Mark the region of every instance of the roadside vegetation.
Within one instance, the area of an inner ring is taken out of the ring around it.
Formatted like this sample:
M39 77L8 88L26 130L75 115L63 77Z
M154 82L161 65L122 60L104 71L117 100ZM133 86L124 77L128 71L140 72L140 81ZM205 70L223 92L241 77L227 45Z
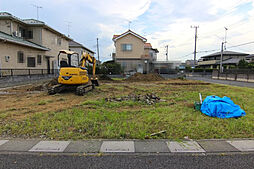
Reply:
M116 83L113 82L103 83L93 91L83 96L77 96L72 92L66 92L53 96L49 96L44 92L27 93L17 94L24 89L17 89L15 94L1 95L0 126L0 134L4 137L36 138L57 139L61 140L66 139L78 140L79 139L143 139L147 138L168 139L182 139L187 137L191 139L220 138L254 138L254 89L203 83L197 81L179 80L174 80L150 82L137 82L131 83L117 79ZM230 97L233 101L246 111L247 116L237 119L224 119L212 118L205 115L198 111L194 110L193 105L194 101L199 101L199 97L198 93L202 93L203 99L208 95L226 96ZM130 95L144 95L153 93L163 101L147 104L147 102L134 100L108 101L104 98L115 98L126 97ZM150 134L158 132L166 129L166 132L150 138Z

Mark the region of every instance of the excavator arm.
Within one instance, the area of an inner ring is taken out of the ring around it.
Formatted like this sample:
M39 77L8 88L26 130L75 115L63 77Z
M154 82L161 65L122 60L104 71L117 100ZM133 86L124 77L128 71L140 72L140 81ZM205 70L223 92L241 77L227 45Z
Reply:
M93 84L97 86L99 86L98 80L95 74L96 72L96 61L95 57L94 57L87 53L83 52L82 54L80 64L81 62L81 67L86 67L86 62L88 62L92 64L93 64L93 69L91 81L92 83Z

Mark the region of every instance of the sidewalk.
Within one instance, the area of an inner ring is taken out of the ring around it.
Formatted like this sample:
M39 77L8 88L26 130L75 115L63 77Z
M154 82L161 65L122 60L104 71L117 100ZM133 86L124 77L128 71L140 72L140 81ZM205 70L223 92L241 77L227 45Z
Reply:
M212 140L198 140L196 141L192 140L184 141L160 140L96 140L74 141L54 141L30 139L31 140L12 139L8 140L0 139L0 152L29 152L62 153L170 153L216 153L239 152L254 152L254 139L242 139L220 140L210 139Z

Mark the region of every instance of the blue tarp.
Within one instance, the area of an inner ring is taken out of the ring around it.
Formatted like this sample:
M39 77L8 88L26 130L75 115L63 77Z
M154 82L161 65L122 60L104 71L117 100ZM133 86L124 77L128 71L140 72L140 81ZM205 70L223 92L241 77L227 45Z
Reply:
M222 98L221 98L217 96L207 96L205 100L203 102L201 106L201 112L207 115L212 117L225 118L233 118L244 116L246 115L245 111L240 108L240 106L236 105L230 98L225 96Z

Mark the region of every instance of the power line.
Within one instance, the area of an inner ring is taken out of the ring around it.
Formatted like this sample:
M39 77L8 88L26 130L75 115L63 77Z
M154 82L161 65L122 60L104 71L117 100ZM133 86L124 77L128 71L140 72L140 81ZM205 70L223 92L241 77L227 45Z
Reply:
M246 45L254 43L254 41L250 41L252 42L248 42L237 45L231 46L227 48L232 48Z
M179 57L179 58L182 57L180 58L184 58L193 54L193 52L190 53Z
M218 49L215 49L211 50L207 50L199 51L196 53L206 53L211 52L218 51Z
M245 49L242 49L242 47L235 47L245 52L250 52ZM227 44L231 45L233 44L229 43Z

